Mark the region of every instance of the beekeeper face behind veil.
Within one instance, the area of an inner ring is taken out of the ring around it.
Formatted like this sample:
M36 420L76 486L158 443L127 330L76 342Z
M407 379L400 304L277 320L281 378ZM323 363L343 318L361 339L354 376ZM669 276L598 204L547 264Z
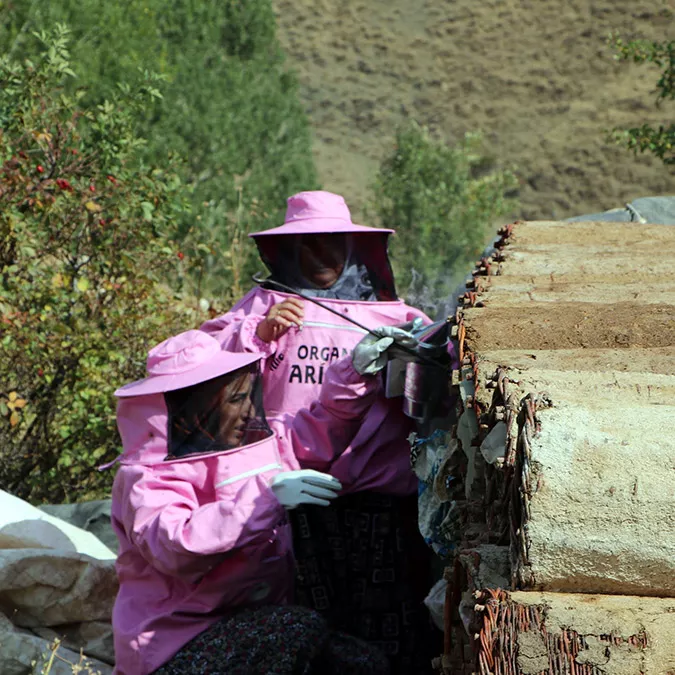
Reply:
M214 452L245 446L272 435L263 411L258 362L246 367L192 386L165 393L169 419L169 457L181 457L194 454Z
M293 244L296 255L300 273L309 283L319 289L327 289L333 287L342 275L348 255L346 234L329 234L327 235L297 235Z
M279 239L279 252L271 278L294 289L318 298L345 300L377 301L376 295L368 268L361 260L355 247L354 237L350 234L334 233L311 234L289 235Z
M115 394L121 399L132 399L121 416L122 421L130 420L123 425L128 435L134 435L136 427L144 432L147 424L136 418L133 402L153 394L163 394L168 420L165 427L166 433L166 459L173 459L240 448L273 436L264 413L258 354L234 354L223 352L216 340L199 331L192 330L165 341L151 350L148 357L148 377L120 388ZM124 445L135 445L128 437ZM135 443L142 446L143 442L140 436ZM143 407L139 402L136 407L141 411Z
M352 301L387 301L396 300L393 277L387 253L387 242L391 230L360 226L352 223L349 211L342 197L330 193L318 191L297 194L288 200L288 209L284 226L252 234L256 242L262 259L271 273L270 280L279 282L312 297ZM269 284L271 291L276 289Z

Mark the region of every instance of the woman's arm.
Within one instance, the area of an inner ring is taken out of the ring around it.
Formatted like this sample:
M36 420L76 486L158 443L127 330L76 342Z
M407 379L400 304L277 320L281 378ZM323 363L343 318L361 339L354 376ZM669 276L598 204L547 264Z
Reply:
M327 370L318 400L313 403L309 409L301 409L294 418L288 433L288 437L296 457L303 468L310 468L320 471L327 471L335 459L347 449L360 427L364 417L381 392L378 376L372 375L361 375L353 368L351 355L334 363Z
M229 312L215 319L205 322L199 329L214 336L220 343L224 350L236 352L259 352L266 356L275 352L277 348L277 340L292 327L301 325L304 314L304 303L297 297L276 297L264 289L255 289L244 298Z
M194 488L188 481L178 479L163 472L162 467L124 466L119 471L114 483L113 498L119 506L117 518L127 537L150 564L167 575L180 577L185 581L194 582L222 561L226 556L263 538L268 539L280 514L280 504L270 489L264 488L253 500L241 501L224 500L199 505Z
M266 342L257 336L258 327L264 320L275 301L270 293L262 289L254 289L238 302L229 312L208 321L201 325L200 329L216 338L224 350L235 352L247 352L262 353L267 356L276 350L276 341Z

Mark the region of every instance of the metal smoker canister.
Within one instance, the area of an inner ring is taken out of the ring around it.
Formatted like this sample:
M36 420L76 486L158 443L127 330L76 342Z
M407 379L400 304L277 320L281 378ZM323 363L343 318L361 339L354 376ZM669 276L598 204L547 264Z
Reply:
M429 325L412 332L418 343L415 349L421 356L430 358L437 362L439 366L434 366L422 360L405 363L398 359L393 359L388 366L386 396L391 397L403 395L403 410L406 415L419 421L427 420L434 416L441 402L448 391L448 375L445 366L449 362L448 349L448 322L444 320Z

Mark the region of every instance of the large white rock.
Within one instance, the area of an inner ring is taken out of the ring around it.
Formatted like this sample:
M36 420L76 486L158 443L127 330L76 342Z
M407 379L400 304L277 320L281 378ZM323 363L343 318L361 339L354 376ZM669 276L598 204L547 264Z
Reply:
M114 656L111 623L111 613L118 586L114 563L115 555L92 534L52 516L5 492L0 492L0 610L3 614L0 618L0 673L10 675L38 672L31 667L31 662L50 658L50 645L58 638L61 642L49 675L72 674L71 664L79 664L81 649L101 675L110 674Z
M48 548L82 553L101 560L115 560L115 554L92 534L44 512L22 500L4 491L0 491L0 549L33 548Z

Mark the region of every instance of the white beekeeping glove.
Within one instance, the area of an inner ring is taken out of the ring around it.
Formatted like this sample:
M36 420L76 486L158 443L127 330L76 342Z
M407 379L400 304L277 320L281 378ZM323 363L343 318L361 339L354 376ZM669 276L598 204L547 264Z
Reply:
M328 506L331 500L335 498L342 485L337 479L329 475L310 469L278 473L271 481L270 487L280 503L288 510L295 508L302 504L308 504Z
M381 337L368 334L357 344L352 353L352 360L354 368L361 375L369 374L374 375L384 368L388 359L387 350L396 343L412 349L417 343L414 337L403 329L391 326L383 326L372 331ZM401 350L397 350L397 355L408 356Z

